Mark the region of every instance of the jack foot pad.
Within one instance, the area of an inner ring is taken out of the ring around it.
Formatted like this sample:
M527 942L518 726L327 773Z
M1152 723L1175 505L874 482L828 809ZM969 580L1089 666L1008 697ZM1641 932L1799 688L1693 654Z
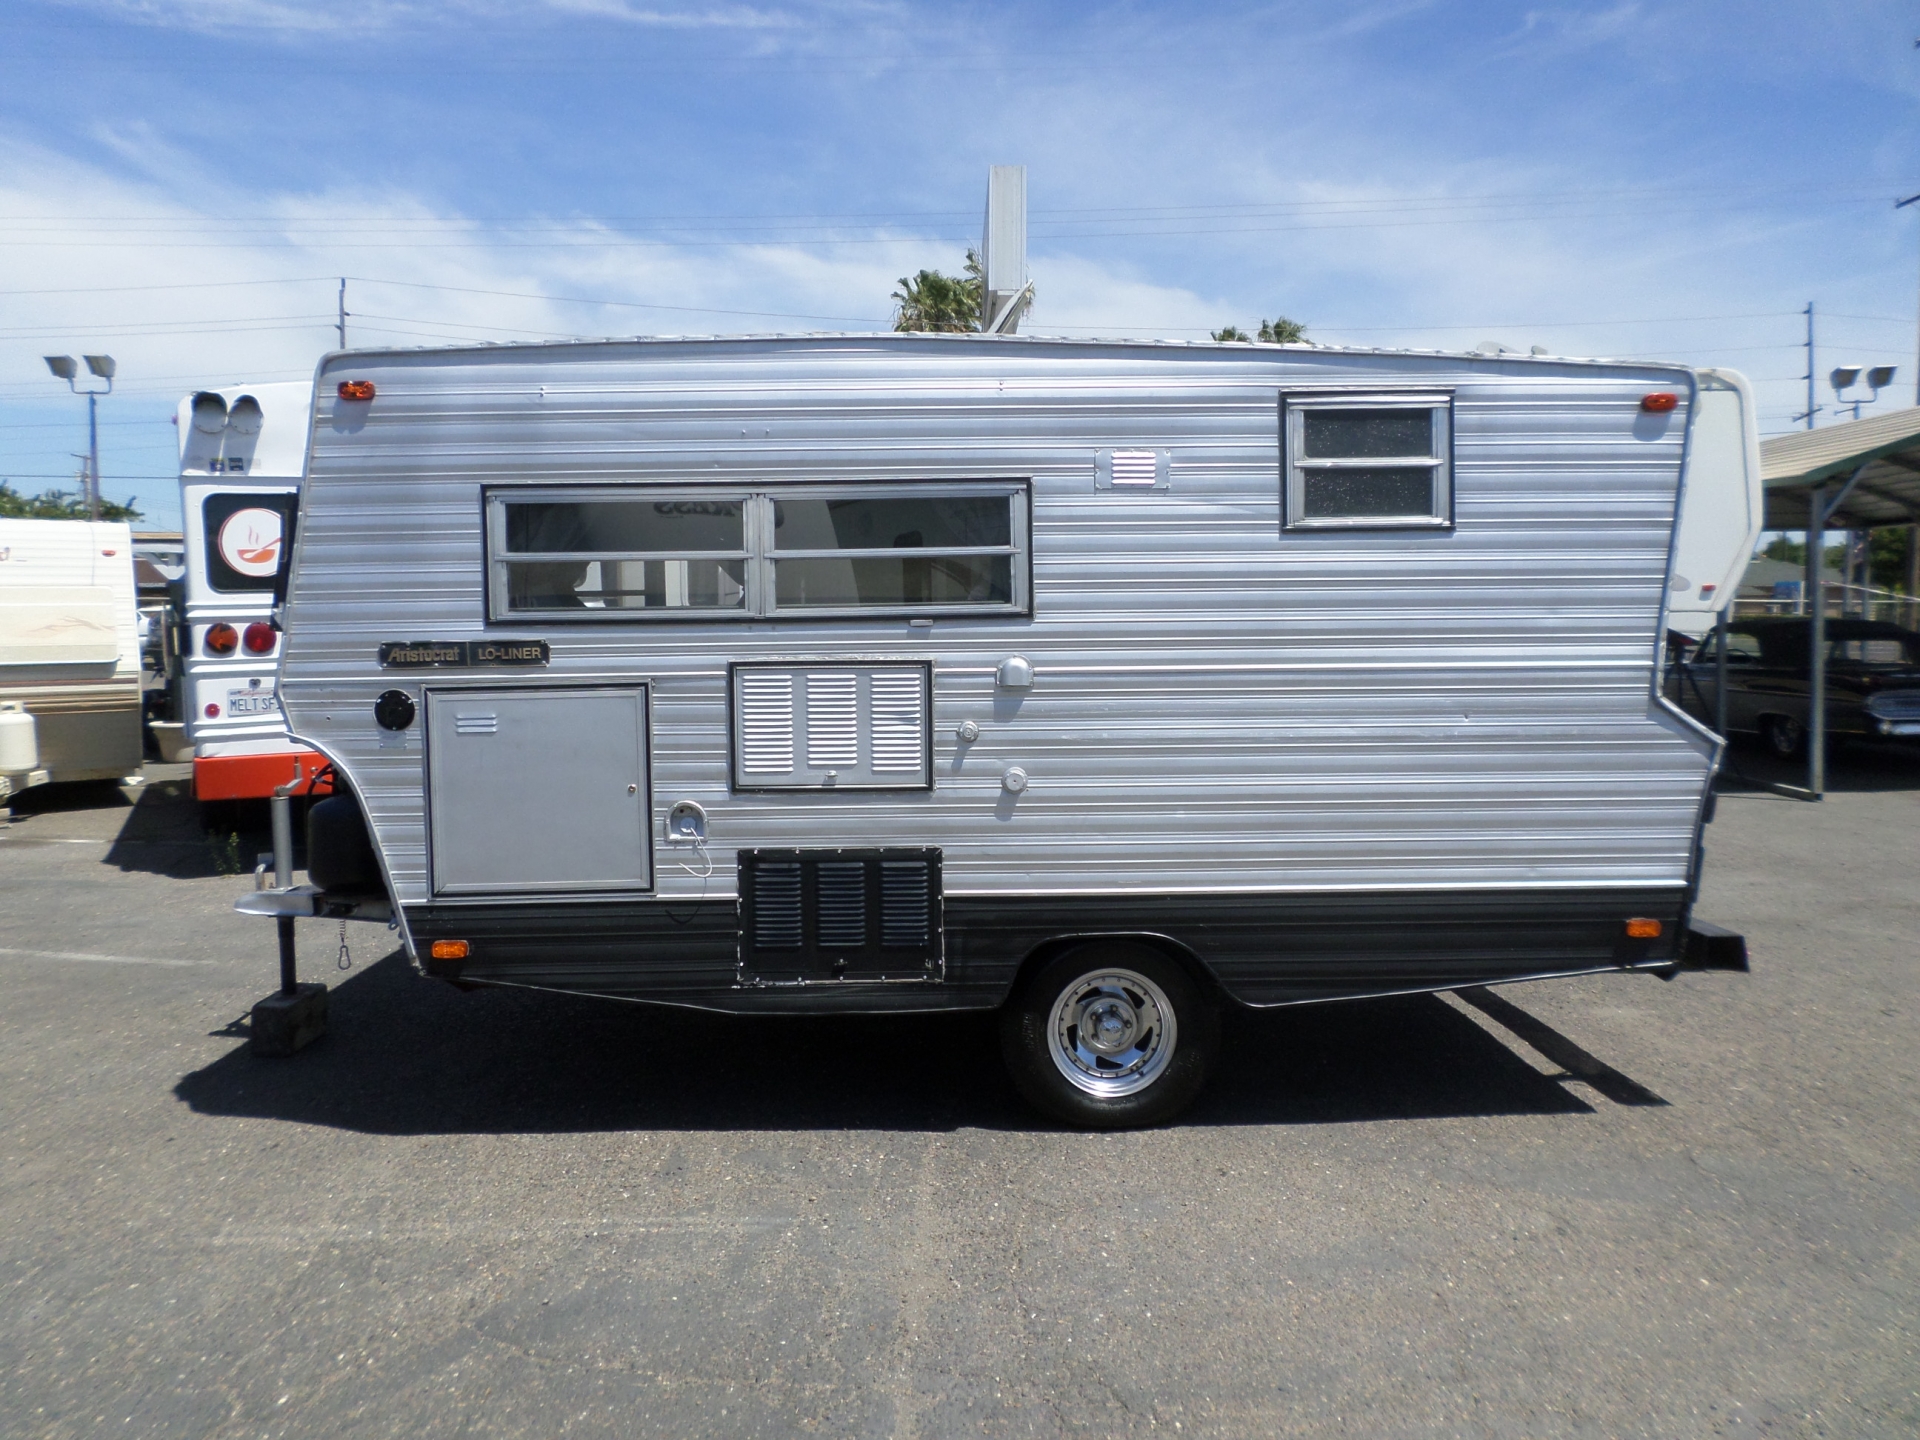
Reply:
M288 1057L326 1033L328 993L325 984L305 983L299 985L295 994L276 993L258 1002L251 1011L251 1050L255 1055L267 1057Z

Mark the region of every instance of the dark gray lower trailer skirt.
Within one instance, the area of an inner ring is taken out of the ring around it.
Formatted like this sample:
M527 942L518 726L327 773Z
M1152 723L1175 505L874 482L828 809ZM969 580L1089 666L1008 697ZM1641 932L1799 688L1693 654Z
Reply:
M744 964L738 902L579 901L558 905L424 905L407 907L406 920L428 973L461 983L517 985L737 1012L833 1013L988 1008L1002 1003L1027 959L1073 943L1108 936L1148 937L1199 962L1234 1001L1253 1006L1274 1006L1622 969L1742 968L1745 954L1738 937L1691 939L1686 928L1686 891L1666 889L1355 892L1331 894L1156 894L1080 896L944 896L942 965L922 978L868 978L859 974L773 979ZM468 941L464 960L432 961L433 940ZM1659 921L1658 938L1629 936L1629 919Z

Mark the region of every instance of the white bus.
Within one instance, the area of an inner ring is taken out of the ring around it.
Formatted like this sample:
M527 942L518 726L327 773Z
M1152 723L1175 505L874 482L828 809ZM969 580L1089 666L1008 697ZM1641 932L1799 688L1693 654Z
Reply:
M311 418L312 383L294 382L199 391L182 399L177 416L186 569L181 634L180 711L193 752L193 791L201 802L264 799L280 784L309 779L324 763L315 752L290 740L275 690L280 636L272 621L273 592L288 521L297 501Z

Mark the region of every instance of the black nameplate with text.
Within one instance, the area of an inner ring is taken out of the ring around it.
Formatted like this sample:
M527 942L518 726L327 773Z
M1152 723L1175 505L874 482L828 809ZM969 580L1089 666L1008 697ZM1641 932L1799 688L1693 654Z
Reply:
M492 667L543 667L551 663L550 643L544 640L488 639L472 641L416 641L383 643L379 648L379 663L383 669L430 669Z

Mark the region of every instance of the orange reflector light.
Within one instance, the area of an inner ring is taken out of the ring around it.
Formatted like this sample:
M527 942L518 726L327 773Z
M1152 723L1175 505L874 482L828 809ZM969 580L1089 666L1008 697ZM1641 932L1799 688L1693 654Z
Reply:
M1671 412L1677 407L1678 395L1672 392L1653 392L1642 397L1641 408L1646 411L1658 413Z
M340 382L337 393L341 399L353 401L369 401L375 397L375 387L373 382L366 380L349 380Z
M1626 920L1625 927L1627 936L1636 939L1652 939L1660 937L1663 931L1662 921L1653 918L1635 917Z
M431 957L438 960L453 960L467 958L470 952L470 943L464 940L438 940L431 943Z
M239 633L230 623L218 622L208 628L204 636L204 645L207 652L214 655L224 655L231 654L239 643Z

